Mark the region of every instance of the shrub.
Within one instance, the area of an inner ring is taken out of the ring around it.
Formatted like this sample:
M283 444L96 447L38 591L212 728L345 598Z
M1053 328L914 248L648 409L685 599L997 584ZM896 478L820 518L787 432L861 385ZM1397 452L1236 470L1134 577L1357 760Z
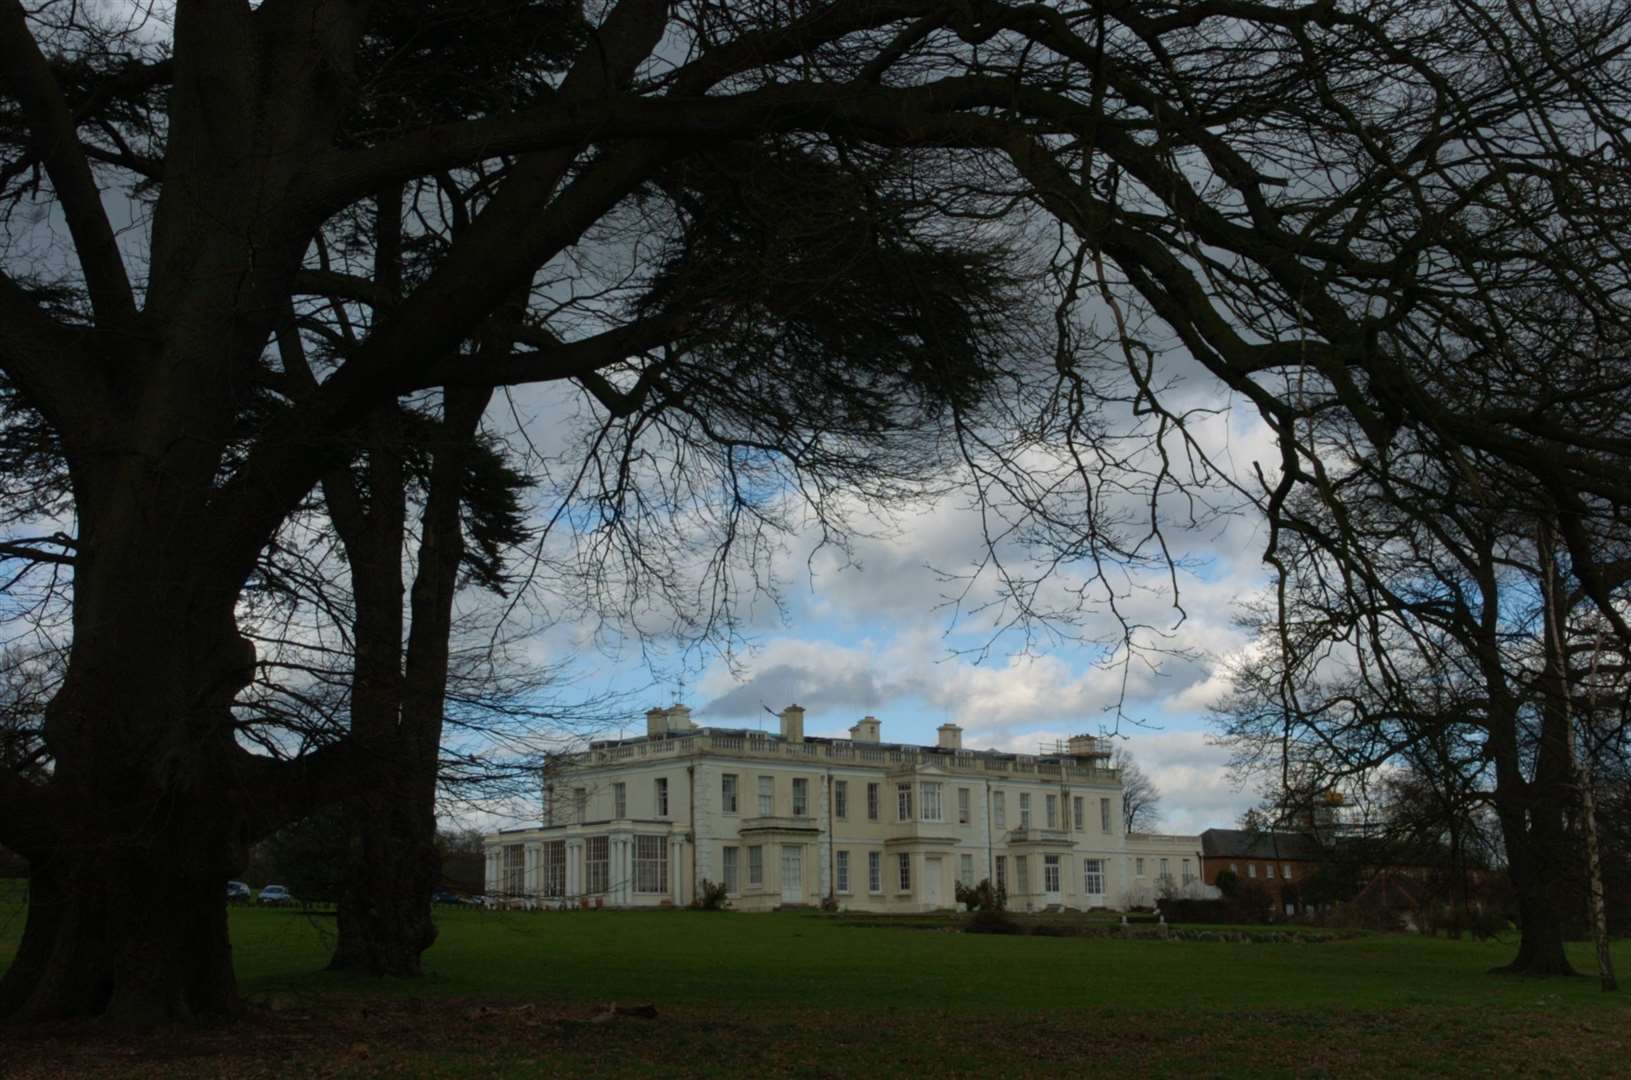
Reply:
M1509 928L1509 923L1501 913L1487 907L1475 910L1472 914L1470 922L1471 933L1477 940L1486 941L1496 938Z
M971 887L958 882L955 886L954 893L956 902L964 905L969 912L992 911L1006 911L1006 891L1003 886L995 885L988 879L982 879L979 883Z
M1024 932L1023 928L1017 923L1001 907L981 907L973 910L965 925L965 931L970 933L991 934L1020 934Z
M1261 887L1236 881L1234 894L1220 899L1198 899L1172 898L1160 900L1159 909L1170 923L1207 923L1228 924L1270 922L1274 915L1272 895Z
M716 911L729 909L729 902L725 884L712 882L704 878L701 883L700 894L693 902L691 906L699 910Z
M1232 898L1236 896L1238 890L1239 880L1238 874L1234 870L1224 869L1216 873L1215 882L1216 886L1225 898Z

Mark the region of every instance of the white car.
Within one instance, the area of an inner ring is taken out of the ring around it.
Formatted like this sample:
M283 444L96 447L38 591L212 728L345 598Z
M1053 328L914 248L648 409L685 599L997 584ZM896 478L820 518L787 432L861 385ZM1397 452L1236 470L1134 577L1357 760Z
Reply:
M265 905L281 906L294 904L295 900L285 886L273 884L263 888L258 895L258 903Z

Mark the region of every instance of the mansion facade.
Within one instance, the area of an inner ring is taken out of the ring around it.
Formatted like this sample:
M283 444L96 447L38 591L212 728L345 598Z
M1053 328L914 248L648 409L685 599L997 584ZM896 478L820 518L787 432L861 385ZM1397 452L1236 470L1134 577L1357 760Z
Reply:
M723 885L732 908L749 911L818 904L830 897L842 909L916 913L954 907L956 887L989 879L1005 888L1013 911L1148 906L1163 892L1202 890L1200 838L1128 834L1122 825L1120 775L1108 766L1107 740L1075 735L1052 753L1029 755L963 749L957 725L941 725L937 746L884 743L877 718L867 716L850 728L850 739L804 737L804 710L795 704L779 713L779 734L695 726L685 705L649 711L645 737L600 741L546 771L542 820L538 826L503 831L485 838L487 893L531 906L682 906L699 897L703 881Z

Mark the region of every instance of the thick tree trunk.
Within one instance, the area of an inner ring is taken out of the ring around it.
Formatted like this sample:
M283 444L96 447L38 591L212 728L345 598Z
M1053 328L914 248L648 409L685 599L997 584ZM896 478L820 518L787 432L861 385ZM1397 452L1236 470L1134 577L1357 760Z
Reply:
M136 821L89 817L73 824L76 836L48 858L32 862L27 920L18 954L0 982L0 1018L34 1020L97 1016L137 1025L233 1015L238 1009L223 893L232 847L219 804L175 799L151 806Z
M421 973L421 956L435 942L438 932L431 915L431 895L440 878L441 859L435 845L434 808L393 784L380 792L348 801L345 815L350 839L345 887L338 909L338 938L329 969L355 971L384 976L414 976Z
M1496 970L1506 972L1538 976L1564 976L1576 974L1565 955L1562 921L1555 898L1544 891L1519 895L1521 936L1518 954L1511 963Z

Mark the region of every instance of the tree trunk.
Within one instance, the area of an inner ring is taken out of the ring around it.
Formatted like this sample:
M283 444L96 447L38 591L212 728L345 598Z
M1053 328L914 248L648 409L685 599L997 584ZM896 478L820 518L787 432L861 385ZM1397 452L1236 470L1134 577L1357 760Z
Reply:
M0 1018L42 1020L94 1016L137 1025L234 1015L238 1008L222 887L232 871L230 853L234 847L224 823L230 816L216 800L176 798L159 801L138 816L90 814L71 825L71 838L47 859L32 861L27 920L18 954L0 982ZM97 810L111 805L98 799Z
M1537 976L1567 976L1576 974L1565 954L1563 944L1562 920L1554 898L1549 895L1520 895L1521 936L1518 954L1510 964L1495 970Z
M1525 783L1518 779L1514 746L1509 740L1497 749L1497 810L1508 855L1509 873L1518 892L1521 924L1520 953L1502 970L1536 976L1575 975L1563 949L1563 886L1571 877L1570 842L1564 824L1566 807L1572 802L1571 729L1566 662L1563 651L1563 601L1554 550L1553 522L1543 518L1536 535L1543 609L1543 668L1540 680L1540 726L1536 744L1533 782Z
M394 784L348 802L345 810L350 840L345 888L338 907L338 938L329 969L358 971L381 976L415 976L421 973L421 956L436 940L438 932L431 915L431 894L440 878L441 859L436 848L433 807Z
M1588 921L1592 930L1598 965L1600 987L1605 992L1617 991L1618 987L1610 947L1604 899L1604 890L1599 853L1593 773L1589 751L1582 758L1579 770L1580 782L1581 816L1586 849L1588 898Z

